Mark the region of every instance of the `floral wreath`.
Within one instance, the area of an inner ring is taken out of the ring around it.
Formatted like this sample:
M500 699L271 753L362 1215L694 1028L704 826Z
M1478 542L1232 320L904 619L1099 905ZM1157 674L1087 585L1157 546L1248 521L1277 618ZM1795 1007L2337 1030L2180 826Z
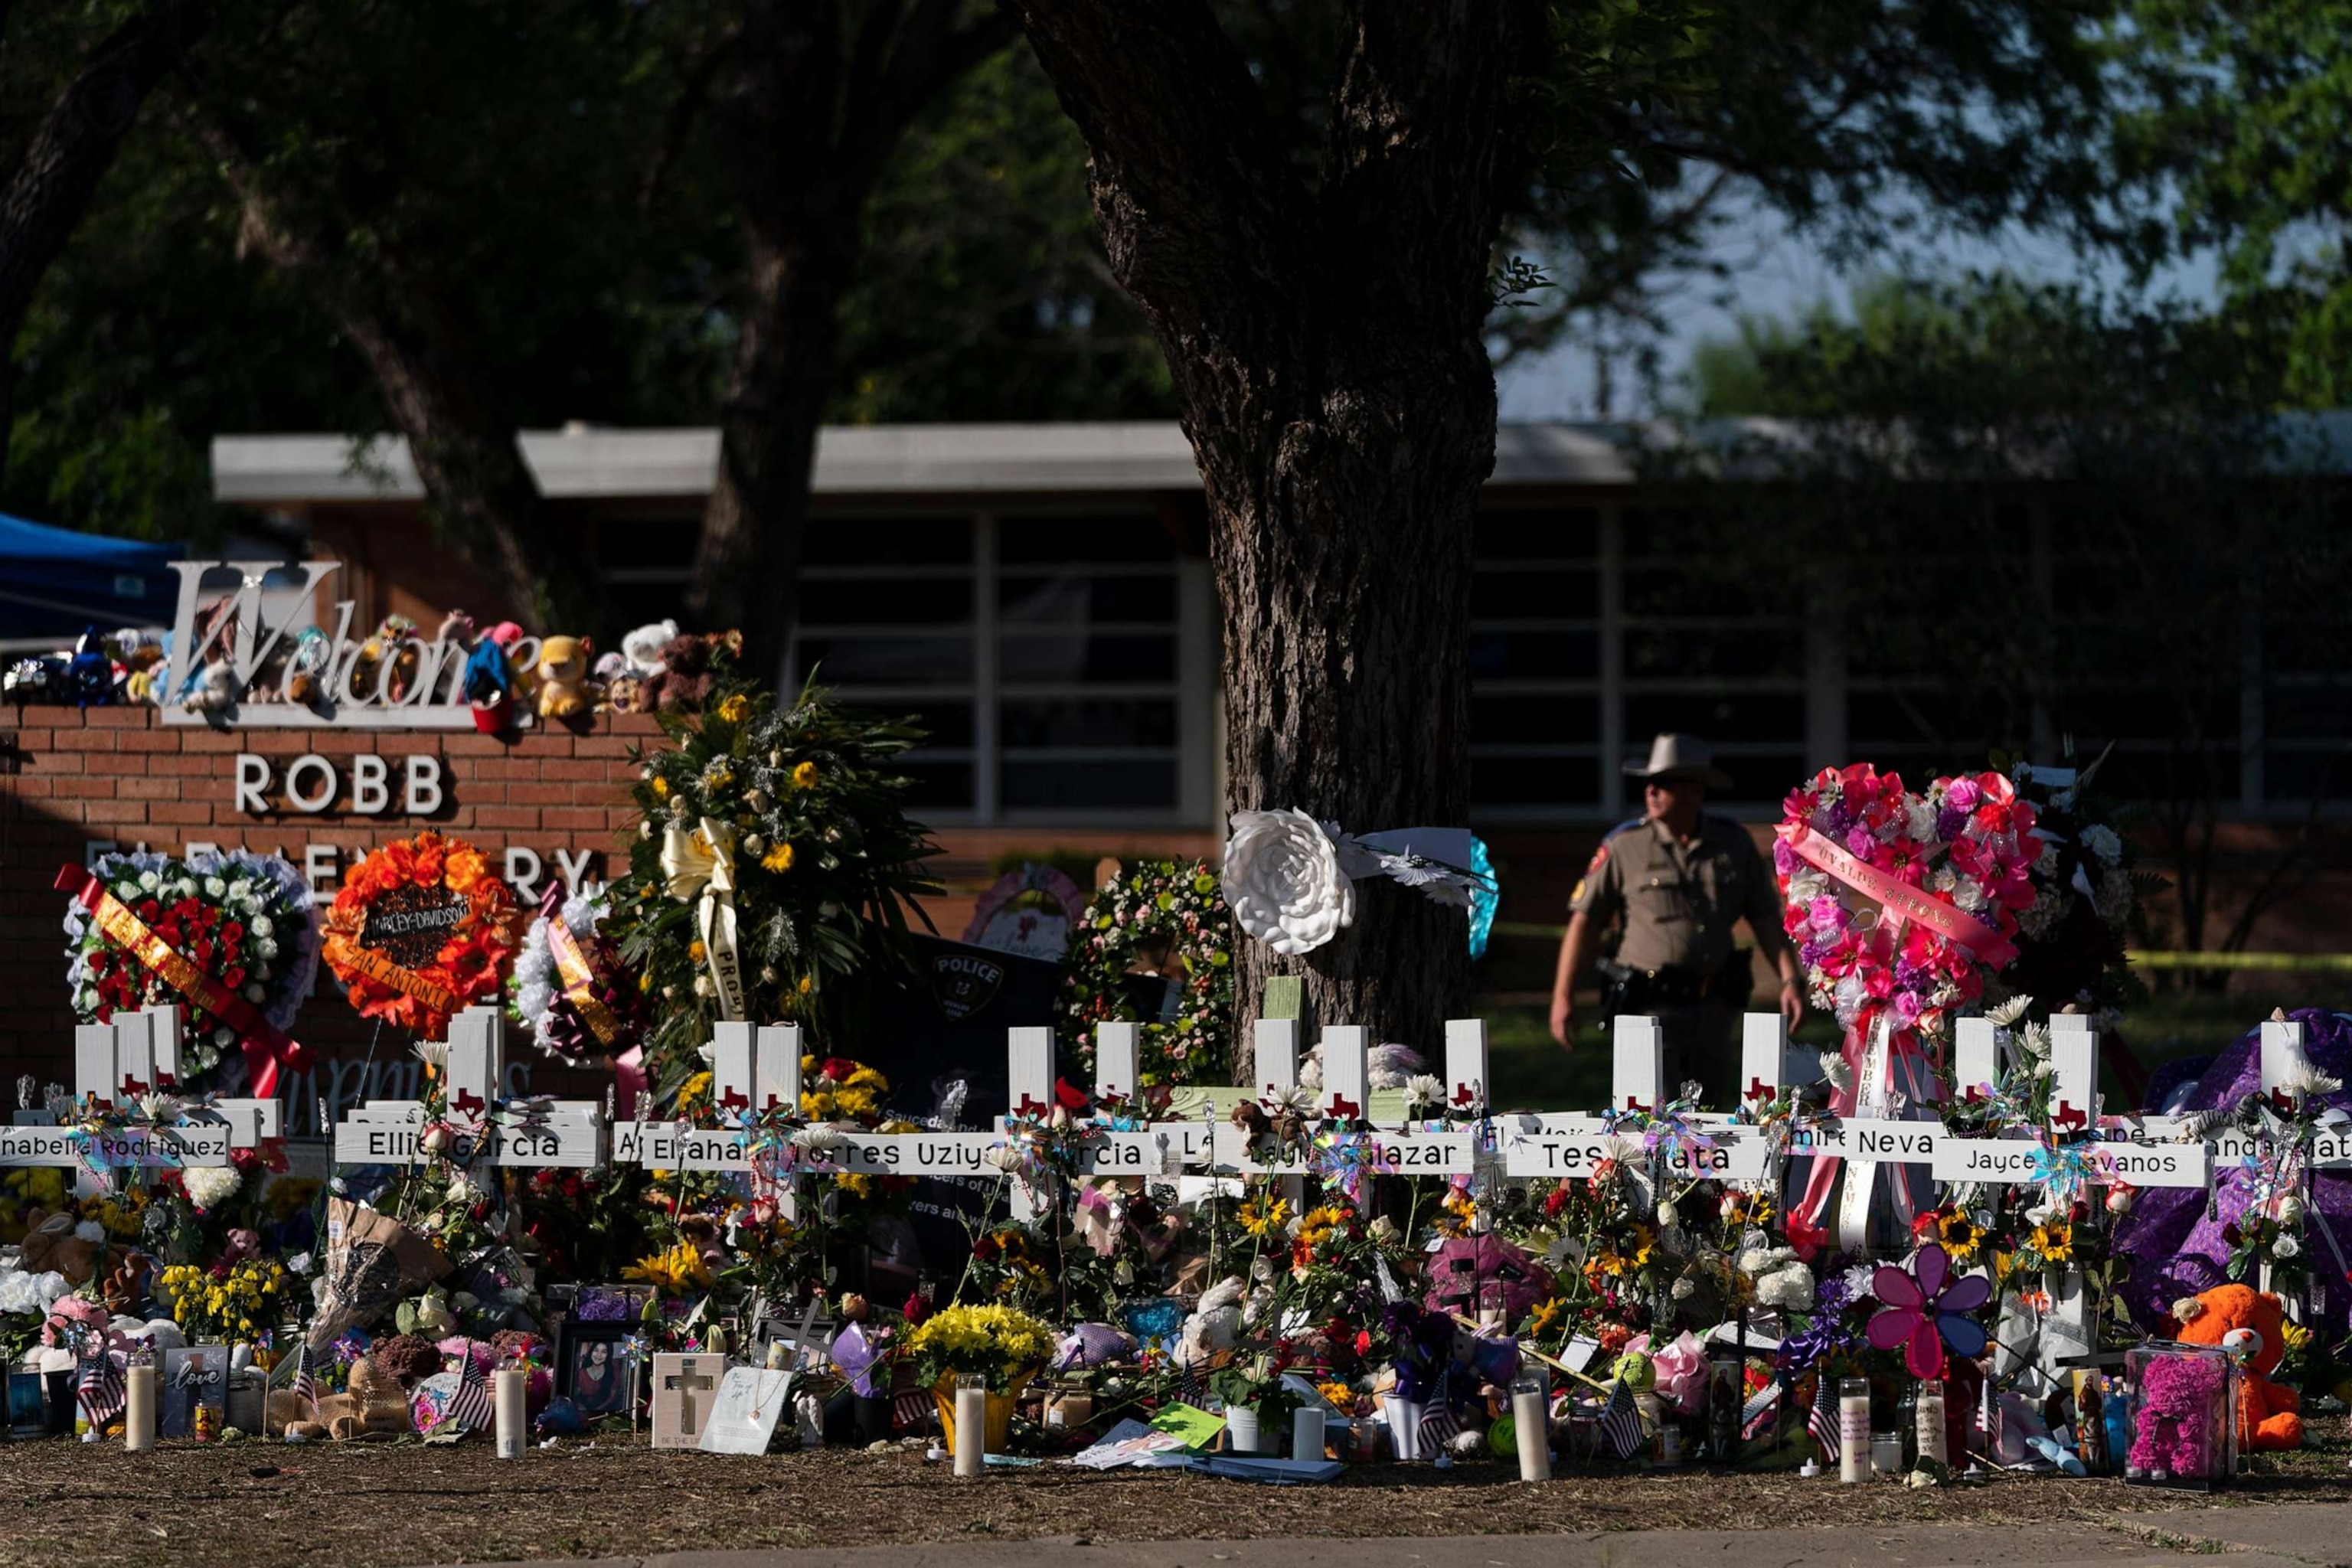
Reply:
M1215 874L1205 861L1144 861L1108 881L1088 903L1072 943L1061 1006L1063 1026L1073 1036L1079 1062L1089 1075L1096 1062L1095 1026L1105 1021L1139 1022L1139 1087L1186 1085L1223 1070L1228 1056L1234 997L1231 946L1231 916ZM1173 1018L1142 1019L1126 994L1123 981L1145 947L1167 944L1161 969L1181 968L1180 1001Z
M87 873L72 867L60 873L58 886L74 895L63 922L69 941L68 979L77 1016L83 1022L107 1023L118 1013L167 1003L184 1007L181 1073L188 1087L217 1066L226 1051L243 1043L272 1063L300 1048L284 1037L311 987L319 959L318 915L306 879L283 858L238 851L179 858L155 852L103 855Z
M643 1024L644 994L621 962L617 945L600 933L611 904L604 891L568 893L561 881L551 881L516 953L509 1011L550 1058L573 1063L589 1062L630 1049Z
M439 1037L454 1013L499 991L503 969L515 946L519 912L508 885L489 872L485 857L472 844L431 831L373 850L349 870L326 918L323 958L358 1013L427 1037Z
M1987 979L2014 962L2018 912L2034 902L2030 869L2045 847L2034 835L2035 810L2000 772L1937 779L1922 795L1906 791L1899 775L1862 764L1826 770L1788 795L1774 847L1774 865L1785 904L1784 928L1798 951L1814 1005L1833 1013L1847 1031L1866 1036L1882 1016L1891 1020L1900 1042L1944 1038L1949 1020L1981 999ZM1861 899L1875 900L1881 908L1855 907Z

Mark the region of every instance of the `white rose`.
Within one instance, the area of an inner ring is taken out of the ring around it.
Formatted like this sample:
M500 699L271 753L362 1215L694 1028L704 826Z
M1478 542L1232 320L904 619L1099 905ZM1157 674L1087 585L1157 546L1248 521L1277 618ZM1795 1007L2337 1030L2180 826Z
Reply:
M1328 942L1339 930L1352 924L1356 904L1352 883L1340 868L1333 843L1320 825L1302 811L1293 810L1234 812L1222 874L1223 891L1240 928L1280 952L1292 955L1308 952Z
M2283 1234L2276 1238L2272 1248L2274 1257L2280 1258L2293 1258L2298 1256L2301 1250L2298 1239L2294 1236Z
M2103 863L2113 867L2120 862L2123 847L2119 836L2110 827L2102 824L2095 824L2084 829L2082 835L2083 847Z
M265 915L256 915L250 922L250 931L256 937L268 937L273 935L274 928L271 919Z
M217 876L208 876L204 879L203 885L206 896L215 900L225 898L226 889L225 881Z
M154 871L142 871L138 879L138 885L142 890L154 891L160 885L160 879Z

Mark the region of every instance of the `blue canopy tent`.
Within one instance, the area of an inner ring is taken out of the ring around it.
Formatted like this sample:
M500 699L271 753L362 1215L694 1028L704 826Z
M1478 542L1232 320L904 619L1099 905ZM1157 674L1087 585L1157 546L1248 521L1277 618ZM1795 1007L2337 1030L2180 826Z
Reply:
M0 639L54 638L61 648L90 625L103 632L124 626L170 627L176 607L178 579L166 563L185 554L184 545L152 543L48 527L0 513Z

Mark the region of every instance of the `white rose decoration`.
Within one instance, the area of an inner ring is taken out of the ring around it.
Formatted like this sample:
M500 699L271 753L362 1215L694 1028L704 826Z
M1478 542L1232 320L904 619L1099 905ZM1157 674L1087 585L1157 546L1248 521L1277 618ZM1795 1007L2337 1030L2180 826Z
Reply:
M1299 810L1235 812L1231 818L1233 832L1225 849L1222 879L1223 892L1241 929L1286 955L1302 954L1321 947L1354 921L1355 900L1352 882L1340 868L1333 843L1318 822Z
M2083 830L2082 840L2084 847L2100 861L2109 867L2120 863L2123 847L2119 836L2110 827L2103 824L2095 824Z

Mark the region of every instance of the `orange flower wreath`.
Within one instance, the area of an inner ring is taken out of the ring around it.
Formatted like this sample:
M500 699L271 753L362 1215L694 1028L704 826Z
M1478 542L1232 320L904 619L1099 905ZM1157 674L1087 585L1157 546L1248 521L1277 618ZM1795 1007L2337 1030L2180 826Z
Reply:
M349 870L324 921L322 957L359 1013L429 1038L441 1037L455 1011L498 993L524 919L505 882L490 874L485 857L469 843L428 831L373 850Z

